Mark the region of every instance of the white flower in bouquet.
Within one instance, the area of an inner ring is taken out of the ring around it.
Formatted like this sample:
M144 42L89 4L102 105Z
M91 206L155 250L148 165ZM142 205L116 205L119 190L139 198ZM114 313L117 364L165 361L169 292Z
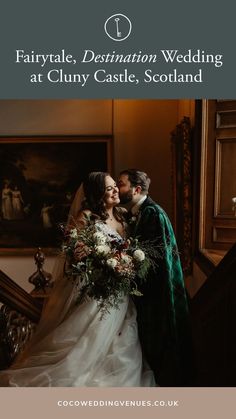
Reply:
M113 258L108 258L106 262L108 266L109 267L113 269L116 267L118 262L117 259Z
M134 259L139 262L140 262L144 261L145 257L145 253L140 249L136 249L133 254Z
M95 246L95 249L98 254L103 255L104 255L104 256L108 254L111 250L109 246L104 244L105 245L99 245Z
M132 262L132 258L128 255L126 254L122 254L121 257L121 263L127 265L128 265Z
M82 261L80 261L75 265L73 266L75 266L79 269L86 264Z
M78 237L78 233L76 228L72 229L71 229L70 233L70 237L73 239L77 239Z
M107 240L105 235L101 232L97 231L99 232L95 232L93 235L93 238L95 242L99 245L103 245L105 244Z

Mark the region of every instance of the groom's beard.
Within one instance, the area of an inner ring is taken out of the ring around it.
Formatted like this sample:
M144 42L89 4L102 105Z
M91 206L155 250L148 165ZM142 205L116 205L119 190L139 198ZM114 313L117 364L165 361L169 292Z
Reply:
M127 192L119 195L120 200L120 204L127 204L132 202L133 197L132 190L131 190Z

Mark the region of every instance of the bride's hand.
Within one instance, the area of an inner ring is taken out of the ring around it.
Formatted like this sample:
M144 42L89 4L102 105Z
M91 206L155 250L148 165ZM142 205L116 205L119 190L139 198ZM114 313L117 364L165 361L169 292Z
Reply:
M85 246L83 242L78 241L75 246L75 250L74 253L75 259L79 261L81 260L89 254L91 250L90 251L89 247Z

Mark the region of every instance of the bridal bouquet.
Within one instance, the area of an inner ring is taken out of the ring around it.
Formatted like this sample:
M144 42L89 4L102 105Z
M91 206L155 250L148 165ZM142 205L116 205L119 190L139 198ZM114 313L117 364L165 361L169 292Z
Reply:
M114 307L118 308L123 296L129 294L138 296L142 296L135 281L136 276L139 280L144 281L152 262L148 254L149 250L147 245L143 245L136 239L131 238L125 240L112 233L106 234L99 223L89 221L86 227L80 228L64 229L64 242L62 250L66 257L66 266L65 273L69 279L75 281L78 286L78 303L81 303L87 297L97 300L102 313L109 312L109 308ZM78 246L82 249L85 256L80 260L76 259L75 252Z

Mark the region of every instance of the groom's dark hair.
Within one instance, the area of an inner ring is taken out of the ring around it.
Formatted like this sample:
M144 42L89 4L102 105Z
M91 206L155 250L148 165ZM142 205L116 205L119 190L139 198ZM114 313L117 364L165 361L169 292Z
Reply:
M151 181L147 174L144 172L137 169L126 169L121 172L120 175L127 175L132 187L141 186L142 192L140 193L144 194L147 194L148 192Z

